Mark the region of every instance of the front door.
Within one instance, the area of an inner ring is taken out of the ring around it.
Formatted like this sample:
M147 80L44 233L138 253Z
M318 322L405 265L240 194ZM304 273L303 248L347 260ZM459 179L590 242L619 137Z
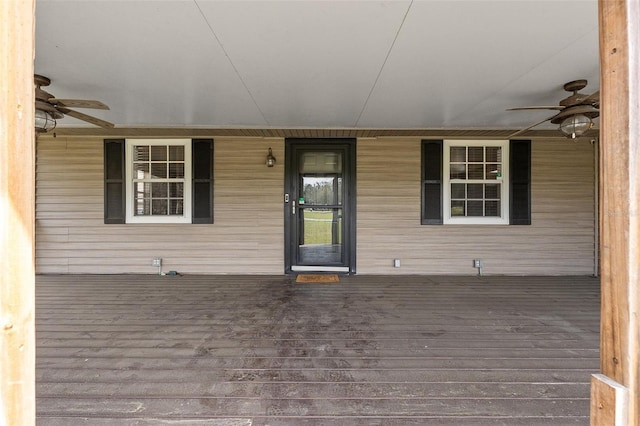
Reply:
M333 139L286 139L285 204L285 272L308 271L329 271L351 273L355 271L355 140Z

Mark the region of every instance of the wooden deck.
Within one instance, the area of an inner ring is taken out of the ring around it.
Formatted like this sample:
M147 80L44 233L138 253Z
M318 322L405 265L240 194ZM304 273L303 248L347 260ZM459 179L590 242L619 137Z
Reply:
M203 425L539 425L589 424L589 379L599 368L599 280L588 277L411 277L349 276L334 284L297 284L291 276L66 276L37 276L37 425L154 425L158 424Z

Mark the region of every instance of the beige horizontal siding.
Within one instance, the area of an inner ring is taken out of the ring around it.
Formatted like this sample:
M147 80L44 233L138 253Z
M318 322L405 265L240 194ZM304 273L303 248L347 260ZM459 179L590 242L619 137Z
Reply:
M154 257L163 257L163 269L196 274L281 274L284 269L283 193L284 189L284 140L280 138L240 137L215 137L214 225L158 224L104 225L103 220L103 166L102 137L39 137L37 147L36 224L36 264L38 273L157 273L150 260ZM420 224L421 183L420 138L389 137L360 139L357 148L357 270L359 274L476 274L470 260L481 257L486 274L592 274L594 258L594 151L588 141L571 142L565 139L535 139L532 148L532 184L533 224L529 226L426 226ZM267 168L264 163L269 146L278 160L274 168ZM401 268L392 268L395 258L401 260Z
M472 260L478 258L484 261L483 272L489 274L593 274L594 250L594 150L588 141L573 142L566 139L534 140L532 144L532 226L420 225L421 182L421 139L393 138L381 138L376 140L360 140L358 147L358 274L474 274L478 272L472 266ZM401 259L401 268L393 268L393 259Z
M146 224L104 225L103 220L103 138L61 138L41 137L37 146L36 264L38 273L156 273L158 269L151 266L152 257L163 257L163 271L174 270L182 273L225 274L251 273L256 274L278 274L283 272L283 185L284 140L263 139L215 138L214 225L168 224ZM264 163L269 146L279 161L274 168L267 168Z

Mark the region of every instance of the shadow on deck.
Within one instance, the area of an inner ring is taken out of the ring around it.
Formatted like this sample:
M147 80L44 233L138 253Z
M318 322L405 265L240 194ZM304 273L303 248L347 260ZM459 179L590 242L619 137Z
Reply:
M154 425L159 424L204 425L538 425L589 424L589 376L599 368L599 280L588 277L416 277L349 276L334 284L298 284L288 276L37 276L37 425Z

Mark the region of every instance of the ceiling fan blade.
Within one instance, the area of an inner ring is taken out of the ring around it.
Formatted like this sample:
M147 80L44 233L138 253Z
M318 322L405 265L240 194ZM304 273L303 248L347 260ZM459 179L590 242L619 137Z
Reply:
M565 108L564 106L557 105L555 106L532 106L522 107L510 108L505 111L526 110L561 110Z
M48 101L56 105L63 107L86 108L98 109L109 110L110 108L105 104L99 101L95 100L68 99L50 98Z
M58 110L65 114L83 121L85 121L100 127L105 128L113 128L115 124L97 118L89 115L65 108L58 108Z
M545 122L553 119L556 115L553 116L545 119L529 126L509 135L507 139L510 139L527 131Z
M592 104L596 103L597 104L599 103L599 99L600 91L598 90L590 95L581 102L581 104Z

